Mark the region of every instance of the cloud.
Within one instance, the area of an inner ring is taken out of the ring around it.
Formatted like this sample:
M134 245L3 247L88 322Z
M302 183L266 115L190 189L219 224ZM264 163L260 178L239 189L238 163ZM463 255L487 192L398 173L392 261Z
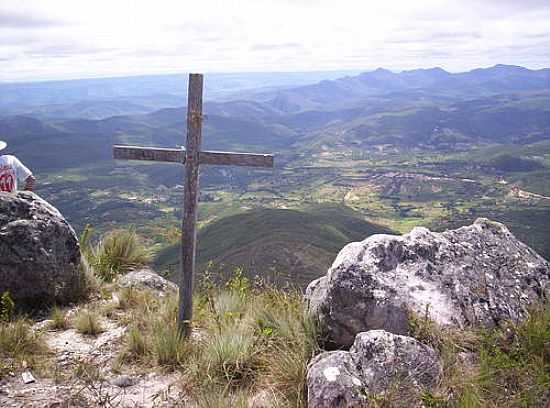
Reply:
M395 33L388 39L384 42L388 44L400 44L423 43L457 41L465 41L481 39L484 35L479 31L439 31L418 31L413 30L411 31L403 30Z
M66 24L65 22L44 17L15 11L0 10L0 27L3 28L26 29L33 28L40 28L58 26L62 26Z
M272 51L290 49L299 49L303 48L303 45L296 42L286 42L288 43L272 44L265 44L261 43L253 44L250 48L251 51Z
M96 55L101 53L118 51L114 48L102 47L88 46L75 43L58 43L54 44L40 44L29 48L28 53L29 56L42 58L47 57L56 58L65 57L69 57L77 55Z
M149 74L197 70L208 72L369 69L381 66L395 70L437 66L453 71L463 70L500 63L511 63L536 68L550 65L550 53L546 44L550 42L550 0L395 0L389 1L335 0L205 0L190 3L179 0L139 1L134 0L54 1L30 0L0 1L0 57L3 61L0 80L75 78L85 76Z
M522 10L539 9L550 9L550 5L548 0L484 0L485 4L493 5L497 7L504 7Z

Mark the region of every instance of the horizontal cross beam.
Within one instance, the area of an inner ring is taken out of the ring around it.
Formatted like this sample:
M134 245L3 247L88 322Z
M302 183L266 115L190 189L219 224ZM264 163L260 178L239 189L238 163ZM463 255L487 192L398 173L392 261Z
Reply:
M170 148L147 147L124 145L113 145L113 155L115 159L122 160L139 160L148 161L171 162L184 164L186 160L186 152L184 148L176 149ZM273 167L274 163L273 155L265 154L241 153L210 151L201 151L199 154L199 160L200 164L220 165L229 165L259 167Z

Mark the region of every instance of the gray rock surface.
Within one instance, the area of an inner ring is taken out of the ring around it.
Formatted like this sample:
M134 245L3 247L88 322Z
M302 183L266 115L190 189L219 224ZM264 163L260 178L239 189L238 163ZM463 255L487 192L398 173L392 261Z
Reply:
M428 389L436 385L442 374L442 367L434 350L410 337L391 334L380 329L367 332L359 333L349 351L334 351L322 353L314 358L309 364L307 377L308 395L308 406L313 408L346 407L366 407L370 398L383 393L393 386L397 386L401 390L417 390ZM410 393L402 392L403 398L410 397Z
M357 333L380 328L398 334L407 334L410 311L423 316L427 315L438 324L455 326L478 325L490 327L504 320L523 320L527 315L528 306L548 296L550 288L550 264L529 247L517 240L503 224L479 218L474 224L440 233L432 232L425 228L416 227L408 234L402 236L374 235L361 242L351 243L342 249L326 276L310 283L305 293L310 311L319 319L321 328L329 345L348 348L352 344Z
M133 287L141 289L148 289L156 291L161 295L171 292L177 291L178 288L176 284L162 277L153 271L147 268L143 268L141 269L132 271L120 277L117 282L121 287Z
M36 195L29 192L5 193L0 191L0 292L9 291L16 304L22 306L34 306L44 302L54 302L63 303L72 299L80 282L80 250L78 240L73 229L56 209Z

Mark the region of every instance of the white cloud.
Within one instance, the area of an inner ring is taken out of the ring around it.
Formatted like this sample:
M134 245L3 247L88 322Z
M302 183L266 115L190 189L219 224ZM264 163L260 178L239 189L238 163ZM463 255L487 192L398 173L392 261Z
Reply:
M204 0L200 1L168 0L144 1L132 0L58 0L45 2L38 0L0 1L0 80L44 79L191 71L216 72L243 71L279 71L386 67L392 69L438 66L454 71L501 63L511 63L536 68L550 65L549 35L550 2L544 0L424 1L312 0Z

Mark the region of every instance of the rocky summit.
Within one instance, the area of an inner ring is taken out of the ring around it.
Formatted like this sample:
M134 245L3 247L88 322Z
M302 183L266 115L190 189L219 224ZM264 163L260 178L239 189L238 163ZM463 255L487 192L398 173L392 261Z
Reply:
M34 306L44 302L50 303L54 302L63 303L71 299L80 281L80 250L78 240L73 229L63 217L58 210L36 195L29 192L8 193L0 192L0 294L8 291L17 304L23 306Z
M505 320L520 321L526 318L529 306L548 297L550 289L550 264L529 247L521 242L502 224L485 219L478 219L471 225L439 233L418 227L403 236L385 235L374 235L362 241L349 244L342 249L327 274L309 284L306 293L310 312L317 317L328 345L347 348L353 344L358 333L380 329L396 334L407 334L409 326L409 320L414 314L429 318L440 325L460 327L478 324L489 328Z

